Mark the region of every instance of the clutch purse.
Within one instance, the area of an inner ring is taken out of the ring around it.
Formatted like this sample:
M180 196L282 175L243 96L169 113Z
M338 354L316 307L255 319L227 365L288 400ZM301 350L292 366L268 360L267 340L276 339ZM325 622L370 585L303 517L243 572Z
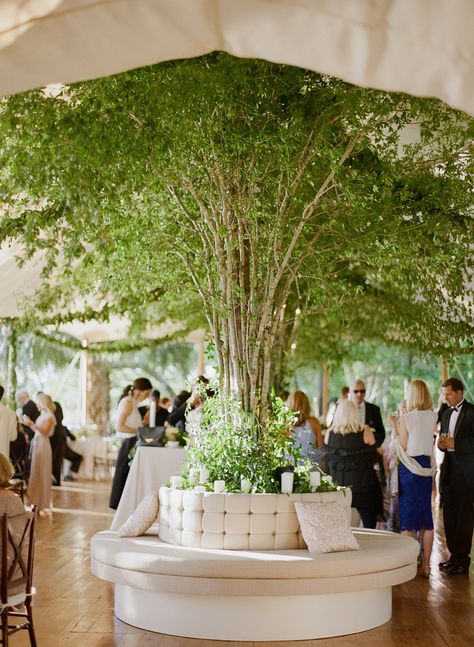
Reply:
M165 443L164 444L165 427L162 426L158 427L138 427L138 440L137 442L138 446L159 447L163 447Z

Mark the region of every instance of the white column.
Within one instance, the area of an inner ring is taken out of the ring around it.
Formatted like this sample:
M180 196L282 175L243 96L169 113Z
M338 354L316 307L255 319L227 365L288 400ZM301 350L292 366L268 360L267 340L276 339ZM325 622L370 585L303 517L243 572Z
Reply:
M84 349L81 353L80 362L81 388L81 425L84 429L87 425L87 408L88 382L87 359L87 341L83 339L82 345Z

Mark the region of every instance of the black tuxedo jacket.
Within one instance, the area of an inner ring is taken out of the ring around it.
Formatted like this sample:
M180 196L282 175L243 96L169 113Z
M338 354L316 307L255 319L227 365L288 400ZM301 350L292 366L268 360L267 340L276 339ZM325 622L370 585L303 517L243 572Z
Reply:
M36 404L32 400L28 400L22 408L23 414L28 416L35 423L40 414Z
M474 488L474 405L465 400L461 408L455 427L454 436L455 451L451 454L453 458L460 466L464 474L467 484L469 488ZM449 434L449 423L453 410L450 408L443 413L441 420L441 434ZM445 460L441 468L441 483L443 486L446 476L446 471Z
M38 417L39 417L40 413L34 401L28 400L22 408L23 414L28 416L35 423ZM26 426L27 425L22 425L25 432L31 441L34 436L34 432L31 428Z
M63 425L63 420L64 416L62 408L60 404L55 401L54 404L56 408L55 412L56 422L53 434L50 438L50 442L52 450L54 450L59 447L64 447L67 441L67 437L65 429Z
M374 434L376 442L377 447L381 446L385 438L385 429L383 423L380 408L376 405L365 401L365 424L374 429Z

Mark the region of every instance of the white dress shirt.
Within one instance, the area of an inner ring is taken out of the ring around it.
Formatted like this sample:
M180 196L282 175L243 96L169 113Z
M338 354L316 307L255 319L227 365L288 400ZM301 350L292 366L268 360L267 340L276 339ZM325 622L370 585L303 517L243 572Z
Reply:
M0 402L0 452L9 457L10 451L10 443L17 439L17 418L15 412Z
M464 402L464 398L452 411L449 422L449 428L448 433L449 437L454 438L455 430L460 411L462 406ZM448 452L454 452L454 449L447 449Z
M365 425L366 413L365 409L366 409L365 405L365 401L364 400L361 404L357 405L356 404L358 411L360 425L363 426Z

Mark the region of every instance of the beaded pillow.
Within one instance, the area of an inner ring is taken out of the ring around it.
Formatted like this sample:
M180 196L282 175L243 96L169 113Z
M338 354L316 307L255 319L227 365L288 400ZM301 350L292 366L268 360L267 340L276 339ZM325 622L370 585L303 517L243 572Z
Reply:
M329 503L309 502L294 502L303 537L310 553L324 553L345 551L360 550L360 546L353 535L347 519L347 511L343 501L334 501Z
M143 534L152 526L156 519L159 505L157 495L153 494L149 494L143 498L133 513L123 525L119 528L117 532L120 537L135 537Z

